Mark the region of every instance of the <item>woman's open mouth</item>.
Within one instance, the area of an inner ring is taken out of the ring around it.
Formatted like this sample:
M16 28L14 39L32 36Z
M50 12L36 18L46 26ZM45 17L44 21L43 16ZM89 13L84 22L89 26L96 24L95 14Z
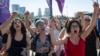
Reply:
M74 30L74 33L77 33L77 30Z
M16 26L16 28L19 28L21 26Z

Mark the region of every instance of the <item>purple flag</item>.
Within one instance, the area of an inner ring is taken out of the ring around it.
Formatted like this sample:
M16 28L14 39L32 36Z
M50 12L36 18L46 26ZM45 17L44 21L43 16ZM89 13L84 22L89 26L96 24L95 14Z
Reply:
M64 5L65 0L56 0L60 11L62 14Z
M7 20L10 15L9 6L9 0L0 0L0 23L4 23L2 22L6 21L6 18Z

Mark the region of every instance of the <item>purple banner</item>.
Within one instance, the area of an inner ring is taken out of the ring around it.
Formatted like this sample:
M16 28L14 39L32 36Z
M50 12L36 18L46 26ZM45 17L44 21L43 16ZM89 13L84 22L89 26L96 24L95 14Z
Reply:
M9 6L9 2L11 1L7 0L0 0L0 23L4 23L2 22L6 21L6 18L7 20L10 15Z
M59 8L60 13L64 12L63 11L64 4L65 0L56 0Z

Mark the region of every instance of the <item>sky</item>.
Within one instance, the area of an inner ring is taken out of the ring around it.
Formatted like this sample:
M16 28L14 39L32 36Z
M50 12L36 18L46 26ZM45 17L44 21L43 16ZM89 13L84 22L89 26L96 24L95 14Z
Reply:
M65 0L64 8L63 11L63 15L71 17L74 16L75 13L79 11L84 11L93 12L93 1L91 0ZM12 11L12 7L11 9L13 3L14 4L19 4L22 8L23 6L27 8L25 9L31 12L34 12L35 13L35 17L38 13L38 8L41 8L42 12L42 15L44 15L44 9L47 8L48 8L48 6L46 0L10 0L10 11ZM61 15L61 13L59 11L58 6L55 0L53 0L53 15ZM100 1L99 2L100 4Z

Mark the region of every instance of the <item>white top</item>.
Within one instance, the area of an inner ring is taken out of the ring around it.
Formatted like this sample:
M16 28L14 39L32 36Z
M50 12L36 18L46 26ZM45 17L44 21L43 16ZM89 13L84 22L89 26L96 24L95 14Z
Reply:
M45 26L45 33L48 34L49 32L49 27L47 26Z
M36 28L33 22L30 26L32 28Z
M54 31L54 34L57 41L58 39L58 38L60 31L59 32L56 28ZM58 44L57 46L56 44L54 47L54 52L56 52L59 48Z

